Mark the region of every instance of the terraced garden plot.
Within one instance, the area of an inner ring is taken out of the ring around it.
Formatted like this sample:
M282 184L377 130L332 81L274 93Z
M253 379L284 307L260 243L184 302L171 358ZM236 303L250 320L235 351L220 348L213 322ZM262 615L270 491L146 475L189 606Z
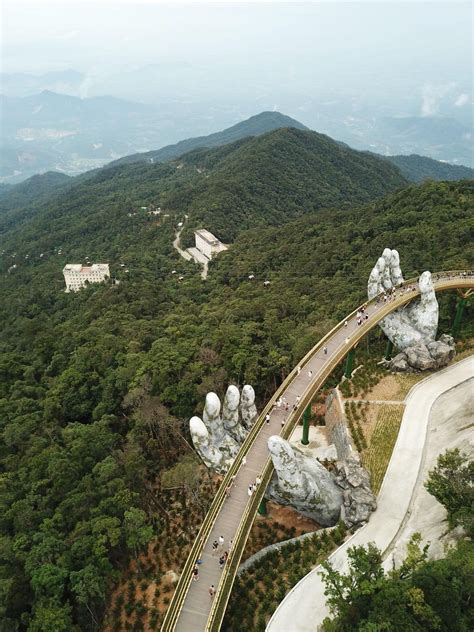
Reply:
M370 442L368 448L362 453L362 461L364 466L369 471L371 478L372 488L375 494L378 494L397 438L404 409L404 405L388 404L382 404L378 412L376 424L371 436Z

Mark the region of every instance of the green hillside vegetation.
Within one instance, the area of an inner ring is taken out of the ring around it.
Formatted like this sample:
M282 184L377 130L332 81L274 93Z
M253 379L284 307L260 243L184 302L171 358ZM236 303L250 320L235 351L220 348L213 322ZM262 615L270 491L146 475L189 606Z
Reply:
M448 551L445 559L428 560L426 550L420 550L420 534L415 534L408 546L408 555L400 567L385 574L380 551L371 543L366 547L353 547L348 550L350 569L348 576L343 576L323 562L328 603L335 618L325 620L322 627L325 632L351 632L375 630L403 630L409 632L425 631L430 632L463 632L472 629L474 621L474 609L472 605L472 572L474 561L474 550L471 543L465 542Z
M224 130L210 135L187 139L157 150L126 156L110 163L107 167L138 162L163 162L171 160L198 148L211 148L221 146L249 136L256 136L267 133L275 129L292 127L303 130L307 129L304 125L290 117L277 112L262 112Z
M47 172L47 173L36 175L16 185L4 185L0 190L0 221L4 231L6 227L15 225L20 219L26 219L35 214L36 210L41 204L53 194L65 189L74 183L74 179L64 174L56 172Z
M474 169L461 165L454 165L436 160L423 156L414 154L410 155L402 155L388 156L387 159L393 164L398 167L404 177L413 182L421 182L428 179L436 180L451 181L474 178Z
M330 140L313 133L283 130L233 146L189 155L178 164L128 165L97 174L39 205L33 218L26 222L21 208L16 226L2 226L0 270L0 454L3 484L0 488L0 619L5 630L54 631L94 630L99 628L108 594L117 575L167 523L166 509L160 505L161 472L187 454L187 419L201 408L206 391L222 393L229 382L255 385L260 406L299 358L339 319L364 298L367 275L385 245L399 246L406 274L425 269L469 267L474 186L472 182L428 184L409 188L354 209L351 200L366 201L404 182L393 168L378 160L335 146ZM171 246L176 224L186 209L191 222L206 219L208 228L219 230L227 216L229 236L237 236L232 248L212 263L209 280L201 281L197 268L179 258ZM93 285L76 294L65 294L61 270L65 262L83 261L86 254L93 261L109 262L121 285ZM225 200L246 199L246 206L227 215L222 206L212 207L213 195ZM442 329L448 328L456 300L454 294L442 300ZM169 217L149 216L138 207L154 202L169 210ZM279 202L274 216L266 195ZM195 170L198 163L208 171L209 179ZM244 231L257 223L261 229ZM272 283L264 290L264 277ZM247 279L252 270L256 283Z
M36 175L16 185L3 185L0 189L0 198L2 205L8 204L8 208L21 206L33 203L38 203L38 199L55 191L63 185L72 183L73 179L62 173L50 171L43 174Z
M38 219L21 228L22 242L35 241L45 234L56 239L56 243L73 242L75 229L80 226L77 244L86 243L84 231L111 233L110 224L117 221L120 225L111 229L114 234L129 226L127 214L145 204L154 203L166 212L191 215L182 238L192 243L192 229L203 226L215 232L223 241L232 241L242 230L270 224L277 225L322 208L335 205L346 207L369 201L406 184L395 167L373 156L341 147L329 138L315 133L289 129L281 129L259 137L245 139L213 150L195 150L176 161L157 165L133 164L100 171L88 178L82 178L71 188L59 193L42 206L42 213L37 207ZM81 214L81 221L68 226L66 217ZM6 229L0 214L0 234ZM24 210L18 212L18 218L29 216Z
M292 129L281 129L258 138L249 138L213 151L198 150L181 158L182 164L201 170L201 180L193 183L192 189L181 188L168 202L168 206L175 209L186 208L192 219L183 235L184 240L191 241L191 229L203 224L214 232L224 241L232 241L241 229L254 228L267 224L280 224L290 219L325 207L338 205L344 207L366 202L407 184L397 169L376 158L341 146L330 138L320 134Z

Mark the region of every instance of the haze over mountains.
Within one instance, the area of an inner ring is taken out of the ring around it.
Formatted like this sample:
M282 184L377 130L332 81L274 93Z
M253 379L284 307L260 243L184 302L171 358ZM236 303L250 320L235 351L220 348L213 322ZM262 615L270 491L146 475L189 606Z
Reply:
M171 107L159 107L126 101L112 97L98 97L87 99L57 93L46 90L38 94L21 98L0 96L0 104L2 111L0 178L4 181L15 182L31 175L49 170L56 170L75 175L107 163L120 156L175 142L192 130L199 128L199 121L187 122L185 114L173 113Z
M186 135L187 129L210 129L212 121L192 118L184 110L179 114L170 106L160 107L130 102L110 97L84 99L45 91L40 94L22 98L0 97L3 110L2 147L0 162L0 182L15 183L35 174L53 170L70 175L76 175L108 163L115 164L145 160L162 161L175 157L196 147L211 147L221 145L243 137L257 135L281 127L308 128L297 120L277 112L263 112L219 132L174 142ZM469 172L448 168L443 171L445 179L467 177ZM463 147L462 132L458 124L453 126L458 138L458 153L468 157ZM412 144L404 130L406 141L402 148L408 152L412 146L423 145L421 138ZM424 177L436 177L433 162L432 169L425 166ZM453 145L454 141L448 132L445 136L446 143ZM178 130L174 119L186 120ZM162 147L145 153L146 147ZM442 146L438 142L436 153L442 153ZM410 130L416 130L416 124L411 121ZM431 129L424 118L424 129ZM122 159L112 160L126 154ZM433 140L438 134L431 134Z

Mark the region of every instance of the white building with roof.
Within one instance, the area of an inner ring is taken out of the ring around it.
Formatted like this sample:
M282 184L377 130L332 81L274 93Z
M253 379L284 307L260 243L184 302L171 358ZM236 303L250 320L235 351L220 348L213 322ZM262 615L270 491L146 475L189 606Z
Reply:
M217 254L223 251L227 250L227 246L218 239L209 231L205 229L201 229L194 232L195 238L195 248L188 249L196 261L196 256L197 254L200 262L202 262L203 258L210 260ZM198 253L195 252L197 249Z
M97 283L105 281L110 277L109 264L96 263L89 266L84 266L81 264L66 264L63 269L63 273L66 285L66 292L78 291L88 283Z

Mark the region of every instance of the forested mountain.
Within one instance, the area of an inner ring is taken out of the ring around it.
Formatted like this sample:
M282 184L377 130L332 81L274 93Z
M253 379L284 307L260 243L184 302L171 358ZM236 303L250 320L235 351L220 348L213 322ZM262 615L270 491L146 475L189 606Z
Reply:
M388 156L387 158L390 162L398 167L404 177L413 182L420 182L427 179L437 180L452 181L464 179L472 179L474 176L474 169L461 165L455 165L439 161L423 156L413 154L409 155Z
M203 396L211 388L221 394L228 382L254 384L260 405L306 350L365 295L367 275L385 245L399 247L406 276L424 269L469 267L474 182L431 183L400 189L406 182L395 167L375 157L350 150L317 133L284 129L215 149L195 151L170 163L124 165L97 173L42 200L8 211L9 223L0 221L0 454L3 484L0 488L0 619L4 630L73 632L99 630L104 607L118 570L164 527L165 515L158 502L162 473L186 453L187 419L202 407ZM202 224L234 243L213 262L206 282L194 265L183 261L171 246L177 223L187 213L189 226ZM92 285L77 294L65 294L61 270L66 262L82 262L87 255L93 261L108 262L120 285ZM453 297L442 300L442 328L454 307ZM153 203L162 207L162 216L150 215L139 207Z
M0 190L0 234L8 228L35 215L37 210L50 196L58 193L74 183L74 179L58 172L47 172L47 173L34 176L16 185L4 185Z
M184 208L191 218L182 236L190 242L191 229L201 224L208 225L225 241L232 240L243 229L269 224L280 224L291 218L332 205L350 205L367 201L406 184L396 168L386 168L386 163L340 145L324 135L289 128L277 130L261 137L244 139L215 150L197 150L181 157L179 165L189 170L194 168L200 176L191 186L176 188L165 206L178 210Z
M291 127L298 129L307 130L308 128L294 119L278 112L262 112L224 130L210 135L187 139L181 141L175 144L164 147L158 150L126 156L109 164L108 166L136 162L164 162L180 156L197 148L211 148L220 146L251 136L257 136L280 128Z
M64 185L73 183L73 179L66 175L58 172L45 172L47 173L35 175L16 185L3 185L0 189L0 204L8 209L21 207L30 204L38 204L42 197L55 192ZM0 212L3 210L0 205Z
M192 150L200 148L211 148L223 145L246 137L260 135L279 128L290 127L305 130L309 129L296 120L278 112L263 112L222 131L205 136L183 140L175 144L153 151L126 156L110 163L105 168L136 162L164 162L178 157ZM403 176L411 182L419 182L426 179L441 180L459 180L473 177L474 169L460 165L454 165L418 155L381 156L377 154L372 155L385 158L399 168ZM342 146L349 148L348 144L338 143Z
M22 229L22 244L31 243L30 250L43 242L42 251L48 248L54 235L55 244L72 243L77 235L77 244L85 248L85 231L96 239L103 233L103 241L107 241L111 222L127 231L132 221L127 214L145 204L154 203L166 211L189 216L183 238L191 240L193 228L206 226L225 241L231 241L241 231L252 227L283 223L290 219L330 205L348 206L368 201L407 184L397 169L384 160L344 147L327 137L313 132L285 128L257 137L251 137L214 149L199 149L184 155L176 161L153 165L141 163L121 166L96 172L89 177L82 176L73 187L49 200L35 220ZM0 214L0 234L5 228ZM68 226L67 216L74 218ZM18 219L26 214L18 212Z

